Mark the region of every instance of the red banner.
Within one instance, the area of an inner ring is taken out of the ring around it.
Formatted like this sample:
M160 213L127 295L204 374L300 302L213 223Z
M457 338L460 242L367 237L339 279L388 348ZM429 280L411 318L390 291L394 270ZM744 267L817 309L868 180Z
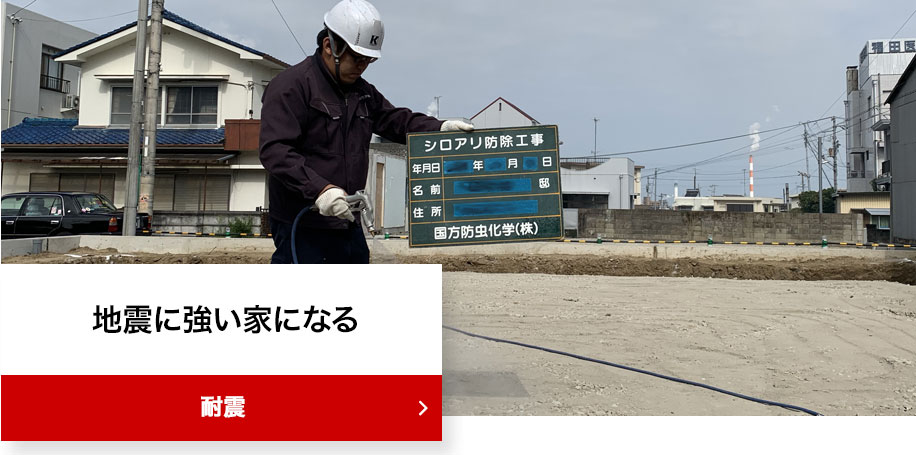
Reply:
M5 441L442 441L442 375L388 376L325 375L319 376L293 375L192 376L186 375L5 375L0 378L3 390L1 438Z

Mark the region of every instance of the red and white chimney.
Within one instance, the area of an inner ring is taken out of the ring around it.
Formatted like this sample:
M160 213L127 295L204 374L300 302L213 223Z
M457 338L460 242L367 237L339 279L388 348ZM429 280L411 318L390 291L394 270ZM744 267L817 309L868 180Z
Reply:
M754 196L754 175L753 158L751 154L749 157L749 194L752 199Z

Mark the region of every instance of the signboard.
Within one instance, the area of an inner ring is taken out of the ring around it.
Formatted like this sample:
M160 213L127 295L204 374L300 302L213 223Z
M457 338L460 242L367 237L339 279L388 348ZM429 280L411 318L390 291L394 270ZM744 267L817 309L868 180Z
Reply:
M408 135L408 180L410 247L497 243L557 239L563 238L562 208L557 131L556 125L479 130L470 133L458 132L417 133Z

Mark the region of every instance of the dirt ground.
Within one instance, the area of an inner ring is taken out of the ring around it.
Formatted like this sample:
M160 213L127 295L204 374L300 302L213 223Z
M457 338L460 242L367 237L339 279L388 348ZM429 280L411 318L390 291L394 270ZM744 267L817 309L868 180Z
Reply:
M916 287L879 281L767 281L684 278L577 276L456 272L443 276L443 324L478 334L527 343L700 382L763 399L800 406L827 415L916 415ZM443 335L444 411L446 415L803 415L794 411L754 403L707 390L554 354L475 338L446 330Z
M796 405L828 415L916 415L916 263L909 260L868 261L845 257L811 260L652 259L579 255L475 255L467 256L394 256L374 258L374 262L443 263L443 323L469 332L528 343L696 381L759 398ZM545 352L475 338L443 330L443 408L445 415L800 415L794 411L762 405L699 388ZM116 251L80 249L68 253L4 258L3 263L95 263L228 264L269 262L269 253L214 253L189 255L121 254Z
M442 255L420 256L389 255L373 257L374 263L411 263L442 264L445 272L468 271L486 273L541 273L559 275L649 276L658 277L695 277L752 280L884 280L916 286L916 262L905 260L866 261L858 258L841 257L825 259L790 259L772 260L750 259L655 259L628 257L612 257L593 255L553 255L474 255L452 256ZM213 252L204 254L153 254L143 253L123 254L113 249L101 250L78 248L66 254L49 253L5 258L3 263L44 263L191 264L269 264L270 253Z

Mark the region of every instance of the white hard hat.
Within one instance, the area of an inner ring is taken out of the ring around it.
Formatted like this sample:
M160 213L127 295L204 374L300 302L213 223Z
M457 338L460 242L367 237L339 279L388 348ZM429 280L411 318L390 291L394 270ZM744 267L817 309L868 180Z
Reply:
M380 58L382 43L384 39L384 27L378 10L371 4L364 0L342 0L324 15L324 23L327 28L342 38L353 51L361 55L373 58Z

